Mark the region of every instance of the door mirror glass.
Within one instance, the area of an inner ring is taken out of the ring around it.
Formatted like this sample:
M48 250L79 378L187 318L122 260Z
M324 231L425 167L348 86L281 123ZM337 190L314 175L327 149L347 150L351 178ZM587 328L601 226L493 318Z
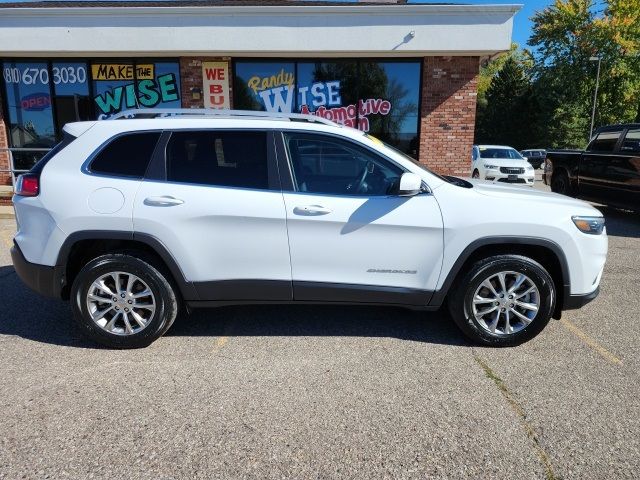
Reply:
M400 196L411 196L419 194L421 192L422 184L422 180L420 176L414 173L407 172L402 174L399 185L398 194Z

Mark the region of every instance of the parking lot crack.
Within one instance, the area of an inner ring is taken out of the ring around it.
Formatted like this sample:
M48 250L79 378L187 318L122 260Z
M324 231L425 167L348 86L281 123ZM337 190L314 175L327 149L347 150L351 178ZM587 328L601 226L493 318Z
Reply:
M554 472L551 461L542 444L533 426L528 420L524 409L504 382L492 369L487 363L474 352L474 358L483 370L485 374L496 386L518 417L527 436L531 441L536 453L544 467L546 480L559 480L560 478Z

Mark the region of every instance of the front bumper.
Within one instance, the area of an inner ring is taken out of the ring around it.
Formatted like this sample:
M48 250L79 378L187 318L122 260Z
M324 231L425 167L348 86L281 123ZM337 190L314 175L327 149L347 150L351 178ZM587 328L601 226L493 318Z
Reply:
M600 289L599 285L593 292L587 294L575 295L569 295L565 297L563 304L563 310L573 310L581 308L592 301L598 296Z
M11 255L13 264L18 277L30 288L40 294L49 297L60 298L61 294L64 272L62 267L55 267L36 264L28 262L24 256L18 245L14 243L14 245L11 249Z
M502 183L518 185L524 185L533 186L535 182L535 173L527 174L519 174L515 175L511 174L506 174L498 171L492 170L487 170L485 174L485 180L492 181L498 183Z

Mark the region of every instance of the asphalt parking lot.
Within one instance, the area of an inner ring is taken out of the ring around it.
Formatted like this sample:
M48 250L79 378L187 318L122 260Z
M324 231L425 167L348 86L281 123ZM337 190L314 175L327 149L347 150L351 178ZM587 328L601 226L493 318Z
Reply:
M12 220L0 221L0 478L402 478L637 478L640 467L640 365L638 352L640 304L640 215L604 208L611 247L599 297L580 311L568 312L534 340L517 348L497 350L470 346L443 314L425 314L389 308L292 306L229 307L202 311L178 320L167 335L145 350L115 351L100 348L80 338L73 327L66 303L41 298L24 288L11 267L8 250L15 226Z

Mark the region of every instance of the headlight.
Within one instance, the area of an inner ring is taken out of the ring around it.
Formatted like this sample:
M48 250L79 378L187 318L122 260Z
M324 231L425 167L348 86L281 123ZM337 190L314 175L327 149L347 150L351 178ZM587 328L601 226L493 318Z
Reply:
M524 168L526 168L526 170L534 170L532 166L530 165L528 165Z
M488 164L484 164L484 168L487 169L496 169L499 168L495 165Z
M578 229L584 233L596 235L602 234L603 230L604 230L605 220L603 217L593 217L577 216L573 216L572 220Z

